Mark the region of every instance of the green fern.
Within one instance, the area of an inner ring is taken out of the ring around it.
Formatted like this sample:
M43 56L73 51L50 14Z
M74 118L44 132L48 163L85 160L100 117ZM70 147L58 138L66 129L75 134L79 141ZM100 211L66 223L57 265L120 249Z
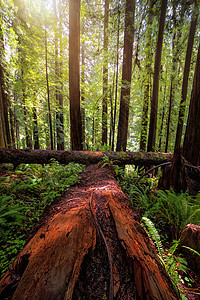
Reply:
M165 268L173 283L176 289L178 290L178 286L183 280L179 274L178 271L183 271L181 272L187 273L187 263L185 259L180 256L175 256L174 253L179 244L179 241L174 241L174 244L165 254L162 244L160 236L153 223L149 218L143 217L141 220L141 224L145 229L154 242L158 250L159 255L158 256L160 259Z
M162 259L164 259L164 251L160 237L160 236L153 223L150 219L146 217L142 217L141 222L147 232L154 242L158 250L158 252Z
M165 191L159 190L157 192L156 199L159 204L159 209L157 212L157 216L159 216L172 228L172 232L176 241L179 237L181 232L187 224L191 222L198 225L200 224L200 204L193 198L186 193L177 194L172 190Z
M184 248L190 250L193 255L195 255L200 256L200 253L197 251L187 246L181 246Z
M8 196L1 196L0 199L0 228L4 227L8 227L11 225L21 225L23 220L27 219L28 218L21 213L24 211L24 208L19 206L20 205L14 205L11 200L12 200L12 197ZM9 202L10 200L10 204Z

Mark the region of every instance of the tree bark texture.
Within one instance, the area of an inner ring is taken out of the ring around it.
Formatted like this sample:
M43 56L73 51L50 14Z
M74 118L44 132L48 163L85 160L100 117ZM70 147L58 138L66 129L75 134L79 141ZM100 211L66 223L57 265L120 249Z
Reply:
M72 150L83 150L82 139L82 128L80 106L80 0L70 0L69 3L69 86L70 108L70 117L71 127L70 131L71 137L71 144Z
M161 62L162 49L163 37L165 21L166 12L167 4L167 0L162 0L161 8L161 12L159 25L159 29L157 42L155 58L154 70L153 85L153 92L151 102L151 111L150 118L149 131L148 140L147 151L154 151L156 139L157 118L158 103L159 83L160 66Z
M87 170L82 176L81 183L68 191L61 200L46 212L38 230L19 254L10 269L0 282L0 291L1 299L5 299L11 296L13 300L20 299L46 300L63 299L69 300L82 299L114 299L118 300L139 299L175 300L180 298L175 291L174 287L159 259L154 245L140 224L138 214L133 212L129 201L123 193L108 167L102 168L95 166L89 166Z
M113 116L112 133L112 146L111 150L114 151L115 135L116 118L117 112L117 107L118 89L118 84L119 66L119 44L120 26L120 8L118 4L118 18L117 35L117 41L116 58L116 73L115 86L114 107Z
M191 164L199 166L200 164L200 43L199 45L196 66L193 84L193 88L192 92L191 97L189 112L187 123L183 147L183 155Z
M108 29L109 9L109 0L105 0L105 6L104 25L104 53L103 72L103 91L102 110L102 145L107 145L107 116L108 90L109 90L108 87Z
M198 16L198 8L197 10L198 4L196 0L196 5L195 3L191 22L190 29L186 54L184 70L182 88L181 98L179 112L177 129L176 136L175 144L175 148L181 147L182 134L184 121L185 110L187 95L188 83L190 68L191 59L195 33L197 24Z
M120 105L119 118L118 129L117 144L116 151L122 151L120 150L126 151L127 140L128 130L129 106L130 98L131 80L132 70L132 55L133 51L134 31L134 26L135 4L135 0L126 0L125 22L124 43L123 61L122 74L122 81L121 96Z
M174 152L172 163L164 168L162 175L159 181L159 188L166 190L172 189L177 192L180 193L183 191L188 191L192 194L197 194L200 190L200 166L195 166L191 165L188 161L186 161L182 155L182 150L177 148Z
M8 146L6 133L5 124L4 116L3 111L3 102L1 88L0 90L0 148L3 148Z
M33 135L34 145L34 149L38 149L40 148L39 143L39 134L38 127L37 114L37 110L35 105L33 108Z
M11 163L17 166L22 163L31 163L46 164L52 162L49 160L54 159L63 164L66 164L70 162L75 162L87 165L92 164L96 164L102 161L104 162L108 159L115 164L120 165L124 165L129 164L150 166L154 165L158 165L165 162L172 160L173 156L172 154L139 152L117 152L107 151L109 152L101 151L62 151L40 150L33 150L25 149L27 150L9 149L0 149L0 163Z
M50 101L50 92L49 85L48 68L48 57L47 40L47 31L45 26L45 64L46 78L47 92L47 96L48 112L49 125L50 135L51 149L52 151L54 147L53 142L53 137L52 120L51 112Z
M191 224L187 224L183 231L182 232L180 238L180 243L178 249L178 251L184 254L187 260L188 264L192 270L198 274L200 274L200 258L197 254L193 254L190 250L183 247L182 246L190 247L192 249L200 253L200 227L197 225Z
M144 94L143 107L141 125L140 147L140 151L146 151L147 137L148 116L149 107L150 91L150 84L151 68L152 56L152 52L151 48L152 48L151 42L152 28L152 11L153 1L151 0L149 5L148 14L148 21L147 34L146 51L145 49L146 55L146 67L145 65L146 72L144 86Z
M81 62L82 67L81 70L81 82L82 86L81 91L81 112L82 130L82 136L83 148L85 148L85 126L86 128L85 119L85 92L84 88L85 82L85 43L86 42L82 41L81 54L82 61ZM83 27L82 29L83 33L84 33Z
M62 44L60 36L61 36L62 32L61 33L62 28L61 23L62 23L62 19L61 15L59 16L60 11L58 10L61 9L60 5L58 3L58 8L57 10L57 5L56 0L54 0L53 4L54 8L54 13L56 22L54 31L55 37L55 80L56 84L55 89L55 96L57 105L56 118L56 130L57 146L57 150L64 150L64 138L63 117L63 103L62 78L62 74L61 70L62 66L61 58L62 50L61 44ZM59 18L59 23L58 21Z
M1 23L0 25L0 41L1 45L0 50L0 91L1 95L0 104L0 135L1 133L0 140L0 144L5 144L6 147L10 147L11 145L11 139L9 127L8 114L8 100L6 95L5 86L4 70L3 65L4 59L4 45L3 34L1 26Z

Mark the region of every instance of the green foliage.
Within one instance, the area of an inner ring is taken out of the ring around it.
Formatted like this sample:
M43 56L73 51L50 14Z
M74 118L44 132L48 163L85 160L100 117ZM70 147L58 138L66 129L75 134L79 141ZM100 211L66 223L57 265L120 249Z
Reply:
M175 239L178 239L182 230L184 229L187 224L191 222L194 224L199 225L200 223L200 204L197 200L197 198L190 197L188 193L183 193L177 194L172 190L166 191L158 190L155 198L159 205L157 213L159 217L161 217L164 222L170 226Z
M118 167L118 180L123 190L128 196L133 207L140 212L142 216L152 219L157 224L159 229L171 234L167 238L178 239L182 230L183 230L188 223L192 223L200 226L200 200L199 202L200 193L195 196L191 196L187 193L176 193L172 190L164 191L156 189L157 183L157 179L151 178L142 178L139 185L135 185L134 183L138 177L136 170L130 169L122 170Z
M12 262L17 253L23 248L28 233L35 224L40 218L46 207L54 202L57 197L61 196L62 192L66 191L69 187L71 185L75 184L79 179L79 173L83 171L83 166L78 164L72 163L65 165L61 165L56 161L52 160L51 164L45 166L37 165L22 165L17 168L15 172L11 171L1 177L0 178L0 243L1 247L0 254L0 276L2 276Z
M176 249L179 244L179 241L174 241L173 246L168 250L164 251L160 236L155 226L151 220L145 217L143 217L141 221L141 224L145 229L154 242L158 250L159 255L158 256L160 259L172 281L175 287L178 288L180 284L184 283L184 279L189 280L187 279L189 278L184 275L187 274L188 269L187 268L187 263L185 259L180 255L175 257L174 253ZM184 299L184 295L182 295L182 299Z
M158 250L158 252L162 259L164 256L164 250L162 245L160 236L153 223L149 218L144 217L141 219L141 223L150 236L154 242Z
M200 253L197 251L187 246L181 246L184 248L189 250L189 252L190 250L192 254L195 255L200 256Z

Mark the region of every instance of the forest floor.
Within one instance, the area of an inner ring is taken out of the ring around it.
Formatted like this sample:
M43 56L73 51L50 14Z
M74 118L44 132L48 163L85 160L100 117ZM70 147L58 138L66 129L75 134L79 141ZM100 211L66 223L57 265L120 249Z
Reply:
M45 239L47 232L39 231L46 226L59 215L63 215L70 211L72 212L77 209L79 216L81 215L81 207L86 207L90 216L93 215L92 221L87 215L86 218L88 223L94 223L96 227L100 226L100 228L106 237L108 247L111 249L113 264L113 278L111 274L109 257L105 245L105 243L100 233L95 234L92 229L91 237L95 240L90 240L82 241L81 247L86 249L87 254L82 257L82 262L80 259L80 268L73 281L74 286L72 299L76 300L93 299L106 299L109 294L109 289L112 279L114 283L113 290L114 299L136 299L136 288L134 276L134 269L132 264L125 252L125 248L121 244L115 228L115 222L106 198L107 196L102 199L101 192L107 190L112 193L112 189L115 189L115 184L113 187L113 173L109 171L105 172L103 168L97 167L97 165L91 165L81 174L79 183L71 188L46 209L40 221L35 225L28 238L27 243L35 236L39 243ZM200 295L200 289L196 286L190 289L187 287L182 286L182 289L189 300L198 300ZM127 207L131 213L130 217L140 222L140 217L139 213L133 210L127 199L120 194L119 197L122 205L121 208ZM75 253L76 243L75 239L71 245L70 251ZM76 226L76 220L72 213L70 221ZM70 235L72 230L68 230L66 236ZM9 295L4 292L4 296L9 299ZM98 221L95 220L95 213L98 217ZM86 241L92 247L85 245ZM22 275L18 276L20 281ZM22 292L22 287L18 294ZM59 219L64 222L67 220ZM62 227L62 223L58 226ZM72 224L68 227L72 228ZM82 220L85 217L81 216Z

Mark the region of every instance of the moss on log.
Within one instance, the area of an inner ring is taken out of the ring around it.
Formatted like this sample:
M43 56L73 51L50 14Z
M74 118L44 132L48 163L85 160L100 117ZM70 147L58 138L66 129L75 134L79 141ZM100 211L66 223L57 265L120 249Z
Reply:
M103 160L108 159L116 164L121 165L132 164L142 166L140 165L148 166L157 165L171 160L174 155L167 153L162 153L132 152L128 152L96 151L65 151L57 150L59 151L47 150L33 150L25 149L27 150L7 149L0 149L0 163L11 163L16 166L22 163L29 164L27 163L36 164L47 164L53 159L57 160L60 164L66 164L70 162L75 162L87 165L92 164L96 164Z

